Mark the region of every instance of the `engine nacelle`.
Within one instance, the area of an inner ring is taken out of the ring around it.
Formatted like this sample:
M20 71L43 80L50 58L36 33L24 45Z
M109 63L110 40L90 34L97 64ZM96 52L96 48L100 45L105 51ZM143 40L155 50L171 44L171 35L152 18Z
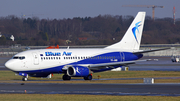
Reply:
M71 66L69 68L68 66L67 73L68 76L80 77L84 77L89 75L90 73L89 69L87 67L79 66L74 66L76 67Z

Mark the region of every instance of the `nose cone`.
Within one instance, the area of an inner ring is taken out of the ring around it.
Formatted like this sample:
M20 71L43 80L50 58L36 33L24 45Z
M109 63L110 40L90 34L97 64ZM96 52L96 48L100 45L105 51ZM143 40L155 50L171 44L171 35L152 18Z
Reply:
M8 60L5 64L5 67L11 70L13 70L13 61L12 60Z

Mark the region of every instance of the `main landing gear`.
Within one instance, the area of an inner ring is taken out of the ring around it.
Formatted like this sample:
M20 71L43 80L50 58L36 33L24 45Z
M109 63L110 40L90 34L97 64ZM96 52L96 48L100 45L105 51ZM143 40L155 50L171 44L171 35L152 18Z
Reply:
M71 77L67 75L63 75L62 79L63 77L63 80L70 80L71 78Z
M84 77L84 80L92 80L92 74L90 74L86 77Z

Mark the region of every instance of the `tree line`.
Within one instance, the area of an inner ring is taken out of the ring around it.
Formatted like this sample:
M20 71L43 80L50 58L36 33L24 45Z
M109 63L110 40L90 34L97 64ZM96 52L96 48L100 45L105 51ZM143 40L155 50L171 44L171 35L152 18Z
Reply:
M112 44L119 41L122 37L131 23L135 17L129 15L127 16L115 15L117 16L107 15L101 15L94 17L83 17L85 18L78 17L63 19L39 19L38 17L26 18L20 18L12 15L5 17L0 17L0 34L2 35L0 38L0 45L8 45L19 44L27 46L33 46L38 45L36 46L62 45L60 46L67 45L107 45ZM142 40L142 44L174 44L180 42L180 19L176 19L176 25L173 24L173 18L156 18L153 22L153 20L150 16L146 16L143 33ZM15 38L15 41L11 41L10 37L12 34Z

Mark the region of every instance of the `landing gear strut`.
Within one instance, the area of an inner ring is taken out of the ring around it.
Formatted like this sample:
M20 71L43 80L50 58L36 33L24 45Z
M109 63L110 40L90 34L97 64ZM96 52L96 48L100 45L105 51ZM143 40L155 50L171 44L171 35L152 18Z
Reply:
M63 80L70 80L71 78L71 77L67 75L63 75L62 79L63 77Z

